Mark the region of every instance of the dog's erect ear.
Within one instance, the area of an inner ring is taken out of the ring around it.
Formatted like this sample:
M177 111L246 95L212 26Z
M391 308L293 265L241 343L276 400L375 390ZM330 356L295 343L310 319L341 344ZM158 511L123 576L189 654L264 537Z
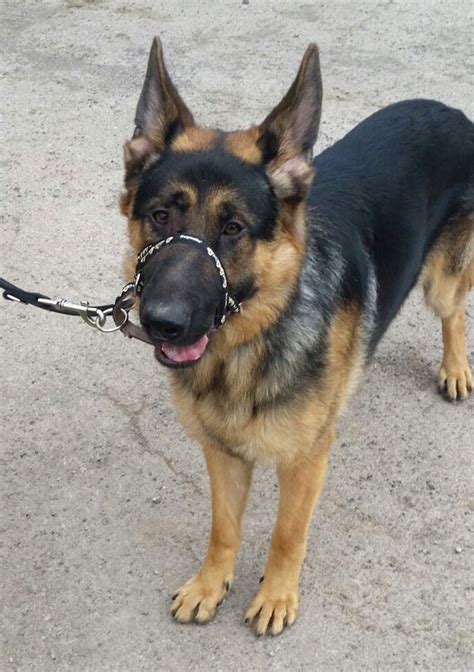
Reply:
M304 198L313 178L313 169L311 165L312 149L317 137L321 113L322 95L322 83L318 47L312 43L306 50L296 78L285 96L266 118L259 128L260 134L259 143L271 182L279 198L300 200Z
M150 52L145 79L138 103L135 116L135 130L133 138L125 147L125 163L143 163L152 155L159 154L178 132L195 125L193 116L180 96L169 75L165 65L161 41L155 36Z
M162 46L160 40L155 37L152 44L144 83L137 107L135 118L135 123L139 133L146 136L156 144L159 148L166 143L175 132L194 125L193 116L179 95L167 71L164 61Z

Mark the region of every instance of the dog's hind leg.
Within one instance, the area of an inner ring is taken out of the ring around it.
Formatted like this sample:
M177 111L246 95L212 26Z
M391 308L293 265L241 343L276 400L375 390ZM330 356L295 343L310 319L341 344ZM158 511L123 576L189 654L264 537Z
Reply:
M441 319L442 323L443 353L442 363L439 372L439 388L451 400L461 400L467 398L473 386L473 379L467 356L465 338L465 309L468 292L474 285L474 212L465 217L449 223L428 258L423 270L422 279L426 301Z
M443 353L443 358L439 373L439 386L441 391L445 392L450 399L465 399L472 389L473 383L473 379L466 353L465 338L465 308L461 307L449 317L442 319Z
M186 623L192 621L199 623L209 622L215 614L217 608L232 584L234 564L241 538L241 521L247 498L253 467L250 463L209 446L204 451L210 480L212 499L212 524L206 557L199 571L186 582L173 597L171 607L172 615L180 622Z

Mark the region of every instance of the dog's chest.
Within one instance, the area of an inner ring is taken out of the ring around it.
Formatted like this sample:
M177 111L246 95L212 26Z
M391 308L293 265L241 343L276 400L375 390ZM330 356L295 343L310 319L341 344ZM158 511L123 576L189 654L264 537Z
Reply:
M211 445L249 460L277 461L290 458L293 451L298 451L317 429L313 413L307 414L308 398L303 406L296 399L292 402L288 399L283 408L273 405L270 400L274 391L275 382L273 377L259 375L258 367L250 365L248 359L244 362L233 359L229 362L218 362L211 376L208 370L199 380L186 374L173 377L173 388L178 414L182 422L192 436L202 444Z

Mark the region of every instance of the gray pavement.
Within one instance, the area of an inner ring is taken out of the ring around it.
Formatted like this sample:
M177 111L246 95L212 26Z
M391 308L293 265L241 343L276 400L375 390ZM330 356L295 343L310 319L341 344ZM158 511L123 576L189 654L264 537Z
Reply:
M278 638L256 639L243 624L243 612L255 592L267 550L278 499L273 469L258 469L249 505L233 591L209 626L178 626L167 614L170 595L196 569L204 552L209 521L208 485L201 453L177 424L164 372L147 346L116 336L99 336L73 319L14 305L0 304L2 512L2 631L0 670L118 670L465 670L473 668L469 596L471 572L473 399L462 405L448 404L437 395L434 383L441 352L439 325L415 292L386 336L361 389L342 418L321 503L314 519L302 582L301 608L296 626ZM121 259L126 247L126 226L115 205L122 178L121 143L129 136L152 35L162 36L168 64L188 104L202 123L230 128L260 121L289 85L308 41L320 43L325 93L319 148L326 147L368 114L393 101L411 97L436 97L473 115L472 3L465 1L438 2L325 0L320 2L209 1L2 0L2 75L1 274L26 287L74 299L109 302L121 286ZM467 320L471 362L474 355L473 300Z

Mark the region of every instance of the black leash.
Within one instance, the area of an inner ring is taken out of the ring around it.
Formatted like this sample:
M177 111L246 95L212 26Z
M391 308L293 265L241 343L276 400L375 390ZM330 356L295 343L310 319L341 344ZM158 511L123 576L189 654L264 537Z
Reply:
M139 326L130 321L129 314L144 286L140 276L146 264L165 246L175 243L182 243L195 246L208 256L215 266L220 278L222 290L221 303L216 313L214 326L219 329L224 323L228 315L238 313L240 309L240 305L230 292L227 277L223 266L216 254L206 243L197 237L184 234L177 234L147 246L138 254L134 281L126 284L113 304L108 304L95 306L86 301L76 303L61 299L55 300L41 293L26 291L0 277L0 287L3 291L2 295L4 299L30 305L52 312L81 317L88 325L104 333L110 333L120 330L126 337L138 339L154 345L146 332ZM107 326L107 321L111 316L116 326Z
M108 304L95 306L86 301L80 303L76 303L63 299L55 299L40 293L24 290L0 277L0 288L4 290L2 295L4 299L34 306L51 312L60 313L73 316L80 316L88 325L93 327L104 333L109 333L123 328L128 319L128 311L133 305L133 301L127 311L119 304L117 304L118 300L113 304ZM114 315L114 311L118 305L119 311L116 318L120 318L113 327L106 326L107 318Z

